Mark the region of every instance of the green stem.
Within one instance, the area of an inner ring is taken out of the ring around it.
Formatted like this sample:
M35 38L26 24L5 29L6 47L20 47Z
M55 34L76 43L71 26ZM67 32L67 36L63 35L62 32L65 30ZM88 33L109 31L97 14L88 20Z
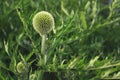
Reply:
M46 63L46 50L45 52L46 48L46 39L47 35L45 33L43 36L42 34L42 38L41 49L41 64L43 67Z

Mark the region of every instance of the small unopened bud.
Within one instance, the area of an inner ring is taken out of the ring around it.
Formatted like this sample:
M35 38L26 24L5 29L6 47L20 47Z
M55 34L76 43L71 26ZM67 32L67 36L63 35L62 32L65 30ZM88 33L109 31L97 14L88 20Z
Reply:
M35 74L31 74L30 76L30 80L36 80L36 75Z
M18 73L24 73L26 69L25 66L23 62L19 62L17 65L17 69Z
M54 29L54 20L53 16L49 13L45 11L40 11L42 12L38 12L33 18L33 26L36 32L37 32L41 35L47 34L48 33Z

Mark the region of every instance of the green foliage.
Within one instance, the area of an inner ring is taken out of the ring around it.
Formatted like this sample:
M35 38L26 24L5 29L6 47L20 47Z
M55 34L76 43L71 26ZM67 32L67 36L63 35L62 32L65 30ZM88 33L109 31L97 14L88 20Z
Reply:
M120 79L120 57L119 59L120 53L120 26L119 28L120 22L120 0L115 0L111 3L106 2L98 0L0 0L0 80L18 80L20 76L16 68L18 62L22 61L27 65L28 73L27 78L34 77L32 78L36 80L40 80L48 78L48 80L53 80L52 76L57 80L99 80L104 79L108 80L113 79ZM41 54L40 50L41 38L33 29L32 20L34 15L40 11L45 11L50 12L53 16L55 20L55 31L51 32L47 37L48 38L46 42L47 48L46 50L47 54L47 61L46 66L42 67L41 68L40 61Z

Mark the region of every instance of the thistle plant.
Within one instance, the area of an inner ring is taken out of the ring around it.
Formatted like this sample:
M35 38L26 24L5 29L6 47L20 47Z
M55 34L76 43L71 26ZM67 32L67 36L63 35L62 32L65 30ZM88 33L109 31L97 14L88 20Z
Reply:
M33 18L33 27L37 33L40 33L38 34L42 37L41 48L41 65L45 65L46 63L46 45L45 47L46 42L46 38L48 33L54 29L54 20L53 16L49 13L45 11L40 11L42 12L38 12Z

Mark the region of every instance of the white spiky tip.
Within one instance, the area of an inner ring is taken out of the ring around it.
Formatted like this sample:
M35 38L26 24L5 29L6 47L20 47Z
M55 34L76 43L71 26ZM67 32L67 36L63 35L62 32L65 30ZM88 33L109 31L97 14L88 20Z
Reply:
M54 20L53 16L49 13L45 11L40 11L42 12L38 12L33 18L33 27L37 33L39 33L41 35L47 34L54 29Z

